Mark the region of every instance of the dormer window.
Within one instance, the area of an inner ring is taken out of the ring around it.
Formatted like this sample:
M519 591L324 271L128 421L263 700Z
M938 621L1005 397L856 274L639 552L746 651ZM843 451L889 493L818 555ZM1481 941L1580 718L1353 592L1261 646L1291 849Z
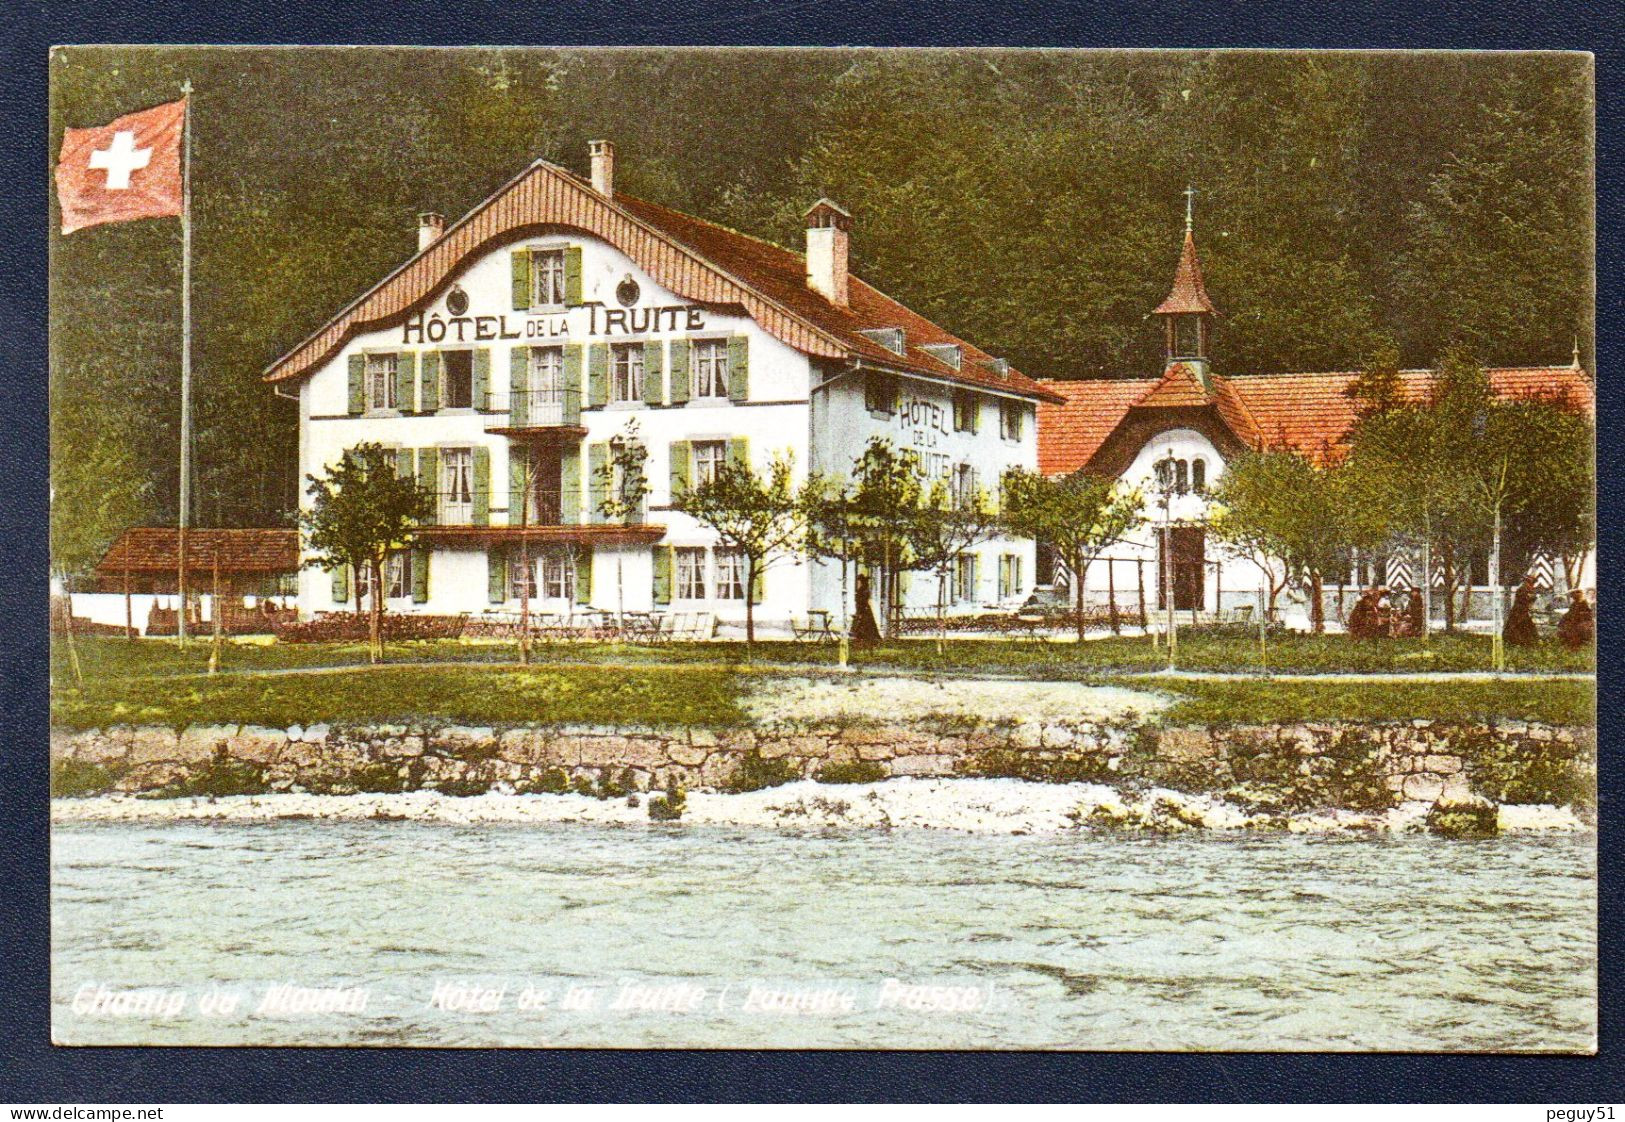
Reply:
M886 328L866 329L860 330L860 334L897 355L901 356L906 354L906 337L903 327L888 327Z
M1009 364L1006 359L996 357L989 360L988 367L995 375L1001 379L1008 379L1009 375Z
M955 370L961 369L963 358L962 346L956 344L934 343L921 344L921 349L932 356Z

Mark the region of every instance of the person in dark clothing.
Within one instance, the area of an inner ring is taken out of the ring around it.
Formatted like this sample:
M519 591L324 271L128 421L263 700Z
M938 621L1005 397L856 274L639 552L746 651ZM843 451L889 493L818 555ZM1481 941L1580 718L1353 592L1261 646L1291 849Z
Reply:
M1595 634L1595 612L1582 589L1572 589L1569 593L1569 606L1557 628L1557 637L1568 650L1577 650L1592 644Z
M1406 637L1421 637L1425 629L1423 596L1421 588L1414 588L1410 590L1404 617L1400 625L1400 634Z
M1347 634L1351 639L1366 639L1375 637L1379 634L1377 614L1377 594L1375 588L1363 591L1350 612L1347 621Z
M864 648L877 646L882 641L870 600L871 591L868 575L859 573L856 580L855 607L851 636L853 647Z
M1515 592L1512 605L1503 627L1502 638L1509 646L1530 647L1539 644L1539 634L1532 616L1532 611L1535 595L1535 584L1533 576L1526 576Z

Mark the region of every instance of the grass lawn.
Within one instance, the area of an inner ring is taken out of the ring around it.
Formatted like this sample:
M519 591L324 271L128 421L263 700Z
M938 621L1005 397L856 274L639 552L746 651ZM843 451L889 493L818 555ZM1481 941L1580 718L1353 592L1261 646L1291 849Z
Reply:
M401 643L390 647L390 666L365 670L365 647L339 644L230 646L224 662L230 673L206 676L207 643L181 650L172 643L96 639L79 644L85 688L72 689L61 647L54 653L53 725L70 729L122 724L186 725L251 723L278 726L339 721L403 722L430 718L475 725L529 722L725 726L745 720L739 700L745 690L769 690L778 664L832 662L830 649L785 643L761 644L749 666L741 644L718 643L639 648L608 645L539 646L533 667L515 666L513 646L446 642ZM1180 699L1162 718L1173 723L1239 723L1298 720L1465 719L1488 717L1594 724L1596 691L1592 681L1527 678L1475 681L1210 680L1154 675L1121 684L1167 692ZM1120 670L1160 670L1166 659L1149 656L1139 663L1107 658L1113 649L1157 656L1143 640L1106 640L1085 645L953 640L939 657L931 640L915 640L868 652L857 661L860 672L883 673L889 669L985 671L1067 681L1109 681ZM1307 637L1278 644L1298 661L1271 661L1276 670L1323 671L1338 651L1365 647L1338 637ZM1488 640L1461 636L1436 642L1437 669L1467 668ZM1223 670L1234 640L1188 642L1182 666ZM1337 669L1369 671L1404 669L1407 651L1394 648L1384 662L1351 660ZM354 665L354 669L300 673L301 668Z

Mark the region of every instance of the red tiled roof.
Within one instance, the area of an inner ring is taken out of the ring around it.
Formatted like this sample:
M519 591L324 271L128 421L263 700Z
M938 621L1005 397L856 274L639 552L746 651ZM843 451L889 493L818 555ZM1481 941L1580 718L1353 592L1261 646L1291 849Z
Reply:
M1278 449L1292 449L1320 460L1341 445L1357 419L1357 403L1347 392L1358 372L1303 373L1273 375L1213 376L1214 393L1204 396L1193 374L1178 364L1163 379L1102 379L1044 382L1044 386L1065 398L1065 405L1040 405L1038 417L1039 465L1046 474L1068 473L1086 465L1133 407L1214 405L1225 422L1243 442ZM1594 413L1594 390L1585 372L1573 367L1496 368L1488 371L1493 392L1507 399L1555 397L1589 413ZM1400 375L1406 395L1417 400L1427 392L1433 372L1412 369Z
M575 173L544 161L537 161L447 229L444 234L347 307L267 370L265 380L274 382L307 374L356 334L398 322L434 298L469 257L544 228L581 230L617 245L664 287L700 304L739 305L769 333L805 353L832 358L860 359L939 379L1041 398L1046 393L1037 382L1012 369L1002 375L992 369L992 357L936 326L854 277L850 282L851 308L838 307L807 287L803 255L622 193L606 199ZM898 355L858 332L879 327L903 327L907 336L906 354ZM953 343L963 347L964 360L959 371L919 348L921 343Z
M1153 314L1218 313L1207 294L1192 233L1187 230L1172 287L1169 294L1155 310Z
M187 537L188 570L206 573L212 571L217 554L221 573L292 573L299 569L298 531L291 529L188 529ZM100 578L118 578L128 571L134 574L174 573L179 566L178 529L171 527L139 527L126 530L106 552L96 567L95 575Z

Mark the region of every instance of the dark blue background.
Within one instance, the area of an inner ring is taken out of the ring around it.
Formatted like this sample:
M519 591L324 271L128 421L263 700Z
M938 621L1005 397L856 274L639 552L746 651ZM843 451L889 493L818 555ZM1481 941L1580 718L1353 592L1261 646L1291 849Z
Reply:
M1620 325L1619 55L1622 17L1616 4L1211 3L1182 5L1100 0L1086 4L811 2L728 3L554 2L504 6L461 0L310 4L11 1L0 34L0 506L0 899L0 1102L325 1101L831 1101L1484 1101L1590 1103L1620 1098L1621 979L1616 955L1621 893L1616 846L1622 785L1614 698L1619 572L1611 567L1621 527L1609 486L1621 480ZM48 139L45 133L47 49L55 43L225 43L915 45L1558 49L1596 52L1598 103L1598 360L1601 617L1601 1057L1573 1057L526 1051L303 1049L53 1048L49 1043L47 751L46 326Z

